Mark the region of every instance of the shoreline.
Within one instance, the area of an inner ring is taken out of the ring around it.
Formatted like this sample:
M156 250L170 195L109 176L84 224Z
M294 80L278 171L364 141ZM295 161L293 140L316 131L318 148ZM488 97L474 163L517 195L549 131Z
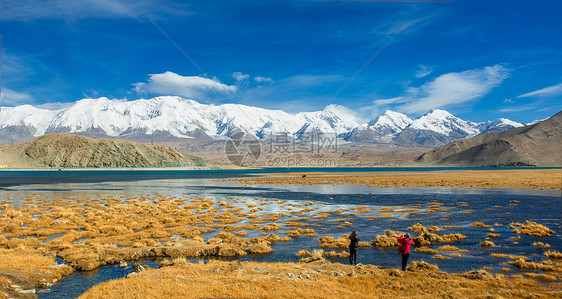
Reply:
M34 167L28 168L12 168L8 167L0 168L0 172L7 171L61 171L177 171L220 170L248 171L271 170L287 170L287 172L276 173L280 175L296 174L304 172L314 174L323 174L329 170L345 169L352 170L378 169L382 170L387 169L403 169L407 171L410 169L426 169L433 172L444 171L479 170L485 171L520 170L562 170L562 167L472 167L442 166L367 166L355 167L351 166L347 167L261 167L228 167L217 165L208 165L210 166L192 167L156 167L124 168L119 167L111 168L62 168ZM327 171L310 171L311 169L325 170ZM375 173L378 171L362 171L368 173ZM308 170L302 172L298 169L303 169ZM345 171L339 172L336 173L345 174ZM274 171L268 174L276 174ZM357 172L350 172L351 175Z
M534 189L551 190L562 190L562 169L553 168L551 169L515 169L481 170L458 170L425 172L421 171L401 172L402 171L389 172L338 173L332 174L307 172L283 173L271 173L263 177L236 178L222 179L224 181L228 181L244 185L361 185L371 187L435 187L481 189L490 189L494 188L530 190Z

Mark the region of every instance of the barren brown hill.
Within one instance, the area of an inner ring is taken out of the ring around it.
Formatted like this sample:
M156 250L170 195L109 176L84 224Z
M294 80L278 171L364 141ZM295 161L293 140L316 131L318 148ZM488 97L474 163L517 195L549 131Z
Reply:
M562 166L562 130L561 126L562 111L555 115L537 124L513 129L502 132L480 135L469 139L459 140L435 149L420 156L416 161L430 164L464 166L536 166L549 167Z
M167 146L155 146L136 142L112 139L96 139L65 133L56 133L42 136L21 144L0 146L0 164L10 167L36 167L77 168L98 168L103 167L112 168L116 167L131 168L156 167L183 167L206 166L202 159L194 156L190 156L179 153Z

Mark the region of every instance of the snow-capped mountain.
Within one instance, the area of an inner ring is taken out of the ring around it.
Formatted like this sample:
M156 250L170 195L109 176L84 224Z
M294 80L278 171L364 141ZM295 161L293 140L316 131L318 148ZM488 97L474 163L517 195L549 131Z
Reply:
M369 122L368 125L377 133L381 136L393 136L399 133L415 121L411 118L404 114L389 110L386 110L385 112Z
M523 126L523 124L512 121L508 119L503 118L499 118L499 119L492 121L488 121L481 123L477 126L477 128L480 132L480 134L498 132L507 130L515 127L519 127ZM531 124L537 123L540 122L538 121Z
M432 131L440 134L449 136L453 134L457 134L464 137L477 135L481 132L475 128L476 124L472 122L463 120L454 116L445 110L433 109L430 112L415 120L407 127L412 129Z
M219 138L229 136L239 131L251 134L261 139L269 139L274 133L285 132L298 136L303 133L318 132L335 134L346 142L388 143L430 146L440 145L458 139L470 137L483 133L501 131L524 125L506 119L477 123L462 120L443 110L433 110L417 119L413 119L403 114L389 110L367 123L358 121L354 112L342 106L330 105L320 111L290 114L280 110L267 109L237 104L207 105L191 100L173 96L164 96L148 99L142 99L133 101L111 100L107 98L85 99L76 102L70 107L58 110L41 109L27 105L12 107L2 107L0 114L0 139L29 138L56 132L66 132L90 135L129 138L148 135L167 136L179 138Z

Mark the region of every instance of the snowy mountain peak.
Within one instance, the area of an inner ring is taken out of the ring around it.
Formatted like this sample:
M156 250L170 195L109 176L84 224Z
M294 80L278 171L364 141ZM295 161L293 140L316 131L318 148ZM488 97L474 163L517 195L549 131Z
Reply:
M445 110L434 109L413 122L408 128L422 130L432 131L447 136L454 132L465 136L463 137L477 135L480 131L474 127L474 123L460 119Z
M179 138L189 138L231 136L235 132L242 131L266 140L271 134L283 132L297 135L309 132L334 133L347 141L360 142L391 143L416 145L419 140L424 140L423 146L439 145L450 141L485 133L501 131L524 125L504 118L480 123L475 123L457 118L445 110L435 109L417 119L413 119L402 113L388 110L366 124L359 121L356 112L340 105L331 104L319 111L290 114L281 110L274 110L237 104L206 105L196 101L175 96L161 96L153 98L130 101L109 99L105 97L94 99L81 99L70 106L59 110L40 109L29 105L14 107L3 107L0 111L0 138L6 139L35 137L56 132L65 132L129 138L139 135L165 134Z
M478 124L477 129L482 133L488 133L504 131L513 128L524 126L524 124L512 121L508 119L502 118L500 118L493 121L488 121Z
M382 136L394 135L400 132L412 123L413 119L409 117L404 114L390 110L386 110L385 112L369 122L368 125L374 130Z

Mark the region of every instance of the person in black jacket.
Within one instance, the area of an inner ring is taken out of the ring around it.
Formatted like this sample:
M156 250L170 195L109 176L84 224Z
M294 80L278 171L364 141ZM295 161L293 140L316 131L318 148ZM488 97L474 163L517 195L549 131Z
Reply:
M352 264L358 264L356 263L357 255L357 251L359 239L357 236L357 235L356 231L353 231L349 237L350 242L349 247L349 252L350 254L349 259L349 263Z

